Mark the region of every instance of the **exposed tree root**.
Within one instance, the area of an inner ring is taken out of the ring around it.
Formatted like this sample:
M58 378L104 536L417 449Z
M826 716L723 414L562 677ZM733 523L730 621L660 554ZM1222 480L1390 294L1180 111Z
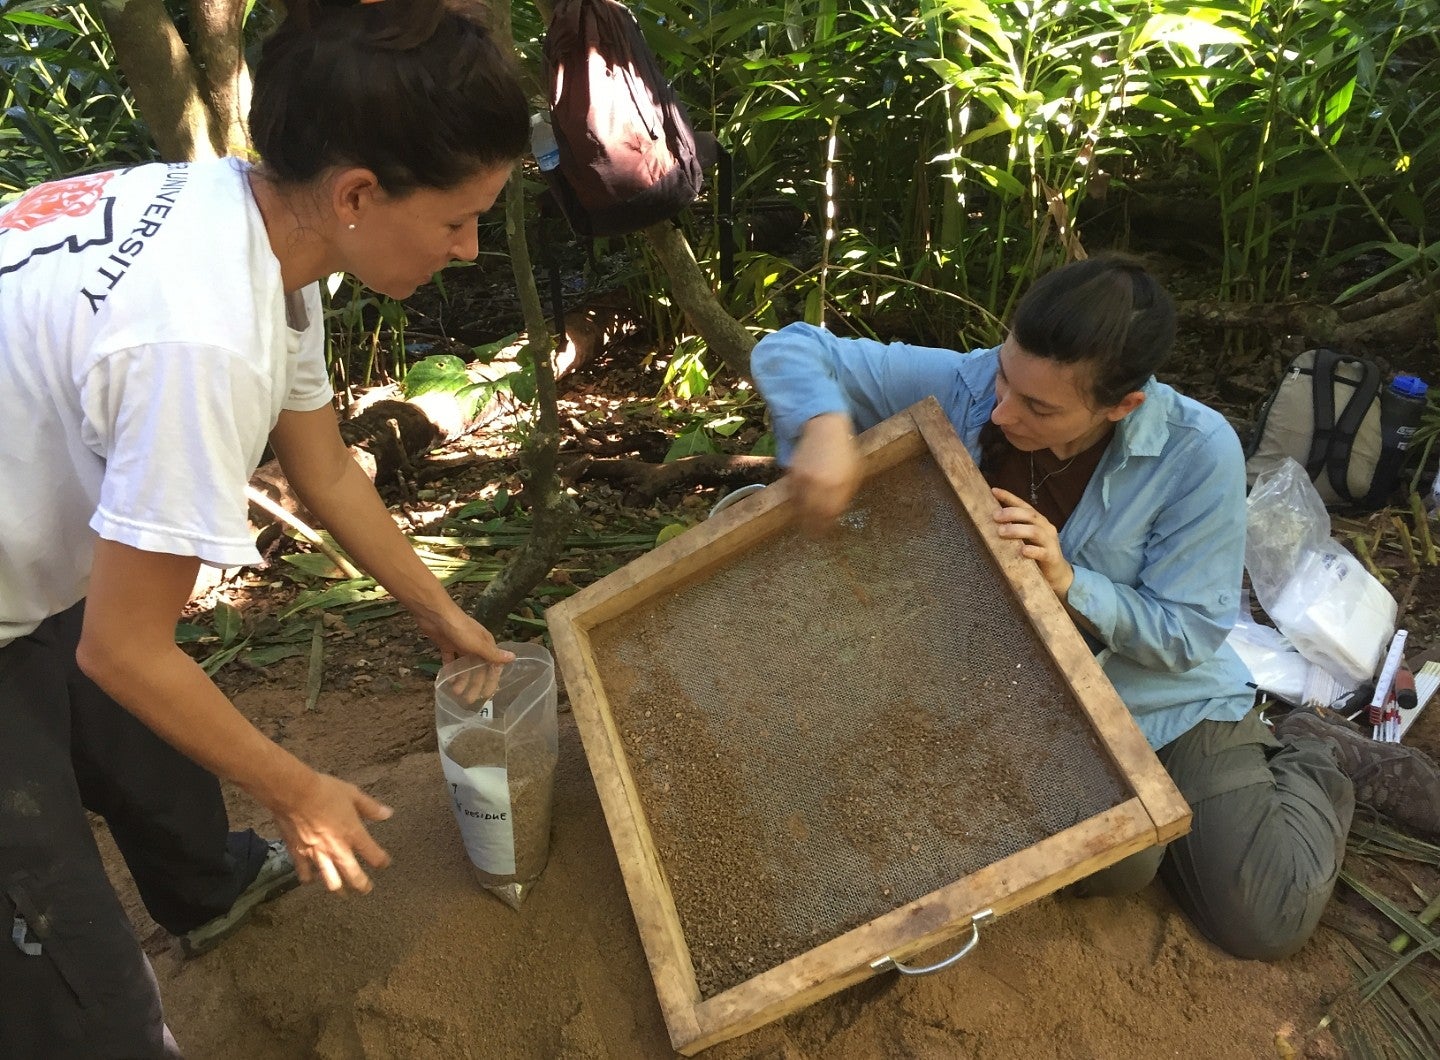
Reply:
M647 502L667 492L699 486L736 486L757 482L770 482L778 478L781 471L773 457L714 454L698 454L668 463L656 464L634 459L599 459L586 455L570 463L564 471L564 477L571 482L600 479L622 487L634 499Z

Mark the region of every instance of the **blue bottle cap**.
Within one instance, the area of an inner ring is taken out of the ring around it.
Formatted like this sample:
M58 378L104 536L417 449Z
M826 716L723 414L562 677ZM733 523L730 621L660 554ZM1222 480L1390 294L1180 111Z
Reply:
M1407 374L1399 374L1392 381L1390 385L1393 391L1402 396L1414 398L1424 398L1427 392L1428 387L1424 380L1416 376Z

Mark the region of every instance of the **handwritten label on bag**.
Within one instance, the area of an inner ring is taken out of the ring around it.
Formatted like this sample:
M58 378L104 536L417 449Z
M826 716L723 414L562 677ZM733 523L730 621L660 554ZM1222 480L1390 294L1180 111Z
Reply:
M499 876L514 874L516 870L515 845L508 773L503 765L460 766L442 750L440 756L451 798L451 803L467 853L474 865L484 872ZM448 746L449 740L462 726L441 730L441 748Z

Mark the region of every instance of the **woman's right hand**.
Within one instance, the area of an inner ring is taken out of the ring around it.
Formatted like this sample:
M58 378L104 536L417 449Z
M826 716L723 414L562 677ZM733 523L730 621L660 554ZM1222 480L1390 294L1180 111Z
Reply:
M318 875L330 891L337 891L346 886L364 894L374 886L360 863L360 859L373 868L383 868L389 864L390 857L368 833L365 822L386 820L394 811L353 785L326 774L312 771L281 805L270 807L302 881L308 883Z
M793 454L789 475L795 486L803 525L813 534L825 532L847 507L857 491L862 478L860 456L850 417L844 413L826 413L814 417L805 424Z

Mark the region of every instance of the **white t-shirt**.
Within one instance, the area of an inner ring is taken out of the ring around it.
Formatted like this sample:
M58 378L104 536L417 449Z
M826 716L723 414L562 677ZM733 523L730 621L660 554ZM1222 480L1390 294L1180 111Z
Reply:
M330 403L318 284L286 299L276 258L238 159L188 164L155 164L41 185L0 210L0 647L86 595L96 536L155 552L192 556L217 567L259 561L247 525L246 486L282 409L308 412Z

